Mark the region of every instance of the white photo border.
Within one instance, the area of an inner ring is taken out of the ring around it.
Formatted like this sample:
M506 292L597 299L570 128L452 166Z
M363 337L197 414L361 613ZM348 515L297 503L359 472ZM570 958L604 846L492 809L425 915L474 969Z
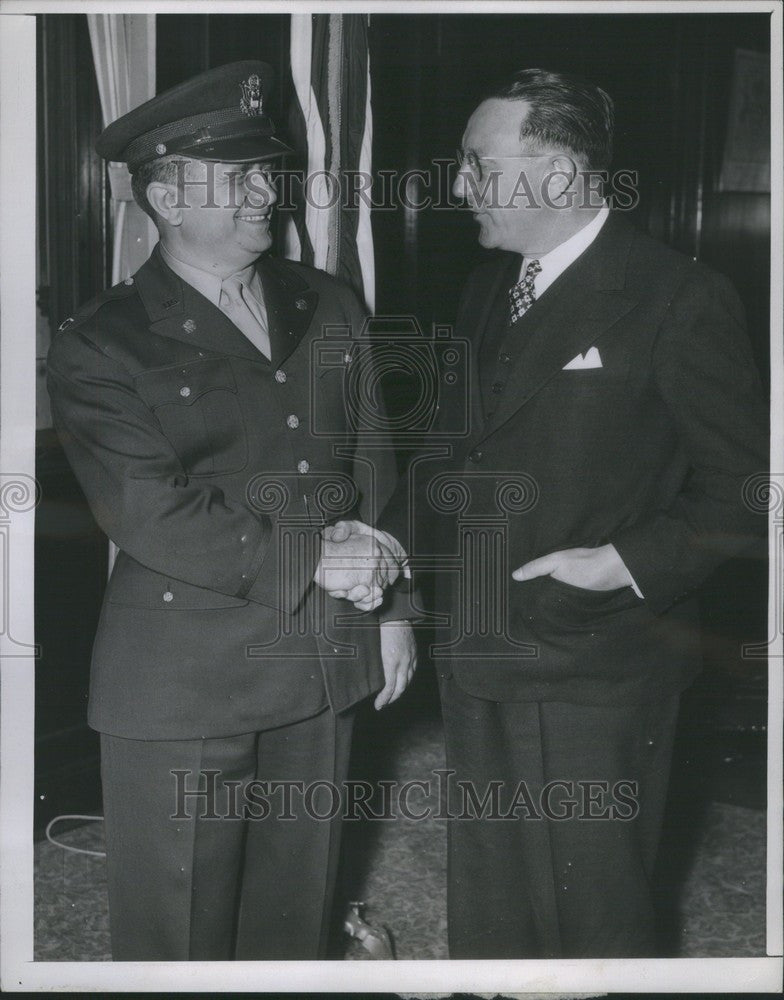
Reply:
M74 13L74 6L63 0L0 0L0 106L3 142L0 146L0 516L10 496L17 506L2 538L5 576L0 582L6 625L0 637L0 986L9 992L37 990L267 992L535 993L638 992L779 992L782 978L782 669L784 650L781 633L775 635L769 660L768 743L767 957L698 959L518 961L281 962L162 963L40 962L33 961L33 838L34 660L28 648L33 642L34 505L25 507L24 493L35 481L35 270L36 213L34 176L36 136L36 13ZM771 471L784 478L784 345L782 288L784 216L782 209L782 76L782 7L774 0L765 2L661 0L657 2L542 2L455 0L350 0L317 3L313 0L213 0L209 3L84 0L77 9L85 13L301 13L316 12L525 14L594 13L771 13L772 188L771 199ZM775 548L778 527L771 512L769 622L780 621L775 597L781 594L782 552Z

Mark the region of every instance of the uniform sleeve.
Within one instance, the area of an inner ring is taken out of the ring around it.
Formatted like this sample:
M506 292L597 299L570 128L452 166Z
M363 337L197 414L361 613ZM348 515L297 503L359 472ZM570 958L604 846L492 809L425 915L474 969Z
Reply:
M684 485L672 504L610 538L652 610L658 613L698 585L724 560L743 551L766 532L767 519L744 504L744 484L751 475L764 473L768 465L768 411L744 327L742 307L730 283L720 276L700 269L683 284L674 297L657 337L653 360L657 389L669 412L691 467Z
M99 526L115 544L143 566L196 586L289 612L294 610L310 584L319 555L318 540L314 539L313 566L301 567L297 573L281 573L271 519L228 497L217 485L190 479L152 412L134 389L133 379L123 367L73 326L56 337L49 354L47 369L53 416L63 447Z

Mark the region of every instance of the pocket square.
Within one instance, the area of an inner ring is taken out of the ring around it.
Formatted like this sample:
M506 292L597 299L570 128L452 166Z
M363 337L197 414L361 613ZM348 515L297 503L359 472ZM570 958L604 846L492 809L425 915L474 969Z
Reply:
M589 349L585 354L579 354L564 366L563 370L590 369L602 368L603 364L598 349L594 346Z

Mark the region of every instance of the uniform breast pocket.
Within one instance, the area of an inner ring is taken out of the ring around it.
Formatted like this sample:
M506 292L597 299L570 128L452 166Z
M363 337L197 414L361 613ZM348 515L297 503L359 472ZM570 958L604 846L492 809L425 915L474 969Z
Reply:
M136 378L136 389L154 413L165 435L172 445L188 474L192 476L205 476L234 473L243 470L248 460L247 436L231 364L228 359L211 359L144 373Z

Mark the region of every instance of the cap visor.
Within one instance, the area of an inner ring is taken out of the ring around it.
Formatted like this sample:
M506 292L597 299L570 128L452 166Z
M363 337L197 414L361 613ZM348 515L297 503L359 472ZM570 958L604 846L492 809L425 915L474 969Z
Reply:
M233 163L250 163L277 157L292 153L292 149L274 136L251 136L220 139L210 143L180 147L177 151L178 155L183 155L207 161Z

